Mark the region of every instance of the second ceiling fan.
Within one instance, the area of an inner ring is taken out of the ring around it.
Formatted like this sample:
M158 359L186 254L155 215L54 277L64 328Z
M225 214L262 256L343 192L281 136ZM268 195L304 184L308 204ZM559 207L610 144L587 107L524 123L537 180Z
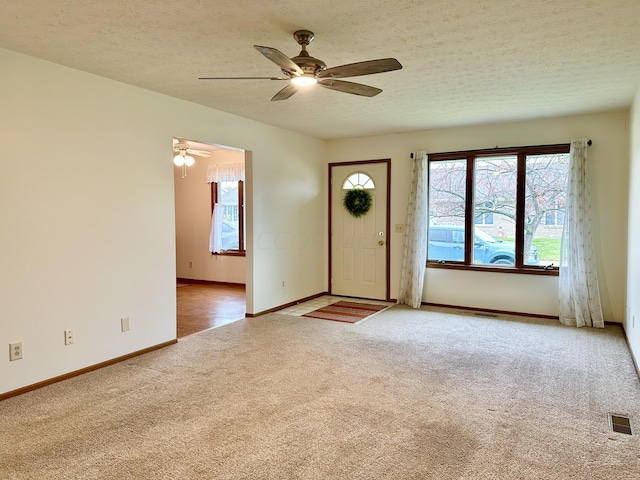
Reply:
M253 46L267 58L279 66L285 76L281 77L200 77L201 80L262 79L280 81L287 80L291 82L278 92L271 100L276 101L288 99L298 91L299 87L315 84L333 90L368 97L372 97L382 92L379 88L352 82L337 79L342 78L374 74L402 69L402 65L394 58L389 58L365 61L328 68L324 62L309 55L306 48L314 38L314 33L308 30L299 30L294 33L294 37L303 50L297 56L290 58L275 48L257 45Z

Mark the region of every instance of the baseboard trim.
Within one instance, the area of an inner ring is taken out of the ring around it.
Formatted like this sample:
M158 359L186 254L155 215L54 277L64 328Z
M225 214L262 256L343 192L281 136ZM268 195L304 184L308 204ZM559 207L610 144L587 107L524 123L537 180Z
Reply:
M326 292L320 292L322 293L315 294L301 299L278 306L270 309L255 313L246 313L246 317L250 318L259 316L275 312L279 310L305 302L329 294Z
M177 343L177 339L165 342L121 356L71 372L39 382L4 393L0 394L0 401L16 396L68 379L118 363L122 361L166 347Z
M246 289L246 285L242 283L222 282L218 281L202 280L181 278L177 278L176 281L182 283L197 285L223 286L241 287Z
M557 320L560 318L556 316L528 313L500 310L480 308L454 305L442 304L426 302L422 302L422 305L429 306L464 310L467 311L477 311L481 312L498 314L523 316L527 317L548 319Z
M624 327L624 324L620 323L616 323L616 325L619 325L623 332L623 333L627 347L635 369L637 375L639 380L640 380L640 369L635 357L627 336L626 331Z

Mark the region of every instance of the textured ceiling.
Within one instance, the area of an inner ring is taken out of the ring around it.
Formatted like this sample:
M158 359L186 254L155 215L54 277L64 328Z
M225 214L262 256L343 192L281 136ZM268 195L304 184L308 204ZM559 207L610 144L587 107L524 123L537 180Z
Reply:
M640 84L640 0L314 0L246 0L224 1L198 0L5 0L0 3L0 46L5 48L235 114L321 138L338 138L420 130L447 126L495 122L614 109L629 106ZM269 100L286 83L265 80L201 81L200 76L280 76L279 68L251 47L256 44L274 47L292 58L301 50L291 35L300 28L316 32L308 51L329 66L394 56L404 65L402 70L352 79L384 90L378 97L366 98L313 87L279 103Z

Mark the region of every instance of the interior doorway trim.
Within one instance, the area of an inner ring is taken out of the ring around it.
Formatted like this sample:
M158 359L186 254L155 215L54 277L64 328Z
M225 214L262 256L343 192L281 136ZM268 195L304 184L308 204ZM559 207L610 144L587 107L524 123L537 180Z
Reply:
M387 185L386 212L385 226L386 230L385 255L385 300L390 302L390 248L391 230L390 215L391 193L391 159L378 159L374 160L368 160L330 163L328 165L328 230L328 293L332 294L332 222L333 218L332 205L333 168L352 165L357 166L382 163L386 164L386 181Z

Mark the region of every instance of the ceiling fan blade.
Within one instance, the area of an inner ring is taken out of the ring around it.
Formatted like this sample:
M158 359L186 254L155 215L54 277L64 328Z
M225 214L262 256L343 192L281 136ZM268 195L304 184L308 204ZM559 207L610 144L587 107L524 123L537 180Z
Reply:
M271 101L275 101L284 100L289 98L296 93L298 89L295 85L291 84L289 84L278 92L271 100Z
M267 58L278 65L285 71L293 75L301 75L304 73L300 67L296 64L288 57L278 50L274 48L256 45L254 47Z
M189 149L188 148L187 153L190 154L197 156L205 157L209 157L212 155L211 152L205 151L203 150Z
M290 80L290 78L288 77L199 77L200 80L252 80L257 79L278 80Z
M365 75L387 72L401 69L402 65L394 58L386 58L343 65L326 69L318 73L317 78L341 78Z
M382 90L378 88L356 83L352 82L330 79L323 79L318 81L318 85L322 86L322 87L338 91L367 97L372 97L382 92Z

